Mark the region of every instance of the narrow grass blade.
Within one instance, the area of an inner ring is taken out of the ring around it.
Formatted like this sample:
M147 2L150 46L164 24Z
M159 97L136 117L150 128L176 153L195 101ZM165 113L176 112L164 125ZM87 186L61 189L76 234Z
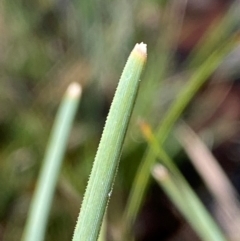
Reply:
M126 132L137 94L139 85L139 79L146 60L146 45L142 43L136 45L130 55L122 74L108 115L101 139L95 159L85 194L80 213L75 230L73 238L73 241L93 241L97 240L103 217L109 199L111 195L114 179L117 169Z
M107 241L107 213L105 213L101 227L99 235L98 241Z
M73 122L81 94L81 90L80 86L76 83L72 83L68 88L63 99L57 114L52 131L43 162L43 164L37 184L36 188L31 205L29 215L27 219L27 223L23 234L22 241L40 241L44 240L45 233L49 214L53 197L63 158L66 149L68 138Z
M177 137L183 148L189 157L196 170L198 171L209 190L216 199L221 203L226 204L230 209L233 205L238 203L236 196L236 191L229 180L227 176L213 155L206 146L200 139L193 131L190 127L183 123L178 127L177 133Z
M226 239L217 225L201 202L189 185L179 170L176 166L173 161L161 147L158 142L149 125L145 123L141 123L141 129L150 147L158 158L160 159L164 166L166 166L169 171L168 177L163 184L164 189L171 199L176 205L186 218L190 224L200 237L205 241L226 241Z
M183 192L184 188L181 188L182 183L177 183L173 176L163 165L159 164L155 164L152 173L153 176L162 188L166 194L182 214L203 241L215 241L226 240L223 235L220 236L210 228L212 228L207 221L205 216L204 219L206 220L200 220L199 215L203 216L201 208L203 207L198 200L188 200L191 198L197 198L195 194L191 190L191 194L189 196L188 190L184 190L187 192ZM198 207L190 204L192 202L196 202L200 204Z
M153 113L153 105L154 99L159 97L155 95L160 92L155 90L160 90L170 72L172 72L172 65L176 48L176 44L179 38L185 13L185 11L187 0L175 0L171 1L167 1L162 13L161 20L165 26L162 30L157 38L157 41L155 45L150 47L155 50L151 52L151 56L149 56L147 68L145 74L147 77L148 81L144 82L142 87L139 93L142 93L141 98L138 102L135 107L137 115L148 115Z
M239 202L237 198L237 193L227 176L222 169L220 165L212 154L207 147L190 127L183 123L182 123L177 132L177 136L179 141L183 147L185 151L189 157L191 162L202 178L206 186L214 198L218 207L217 213L225 219L220 220L229 236L233 240L240 236L240 232L239 228L240 222L240 207Z
M164 143L169 133L177 120L188 105L193 97L212 74L232 48L235 42L232 40L226 45L216 51L195 71L190 79L186 85L179 94L176 99L173 103L160 124L157 129L157 136L160 146ZM137 214L139 210L149 182L150 174L150 169L153 165L155 161L155 154L149 149L147 149L136 174L130 194L126 209L124 214L123 221L127 227L131 227L136 218Z
M186 66L188 66L188 68L192 68L203 62L209 54L209 53L213 52L217 48L224 43L228 42L231 35L237 30L239 25L240 17L239 13L240 7L239 1L234 1L236 2L232 3L227 12L221 19L219 23L220 24L213 23L210 27L206 32L203 37L199 42L191 53L186 62Z

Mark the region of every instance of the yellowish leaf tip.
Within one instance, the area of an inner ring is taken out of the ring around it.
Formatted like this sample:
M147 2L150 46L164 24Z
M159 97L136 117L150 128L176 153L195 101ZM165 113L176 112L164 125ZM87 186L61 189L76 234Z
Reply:
M74 82L70 84L67 90L67 95L73 98L77 98L81 95L82 91L81 85L79 83L75 82Z
M152 132L151 128L148 123L143 120L139 120L138 123L143 134L145 138L149 140L149 138L150 140L152 136Z

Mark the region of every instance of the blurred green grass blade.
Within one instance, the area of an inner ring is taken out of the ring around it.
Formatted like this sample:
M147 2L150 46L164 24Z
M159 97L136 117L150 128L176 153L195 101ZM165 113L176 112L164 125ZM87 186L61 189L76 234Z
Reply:
M160 92L155 90L161 89L161 85L163 85L168 76L173 69L174 56L176 49L176 42L178 41L180 33L182 29L182 25L184 17L186 5L187 0L174 0L172 1L167 1L163 12L161 17L164 25L165 26L162 30L157 38L155 45L151 45L151 55L148 59L148 65L145 72L145 76L147 77L148 81L144 82L142 87L139 93L142 93L141 97L135 107L135 113L140 116L145 115L149 115L150 118L153 108L153 99L158 98L156 95Z
M101 227L99 235L98 241L107 241L107 214L105 213Z
M204 61L210 53L217 49L218 47L224 43L228 43L229 39L234 32L238 28L240 19L240 13L239 15L240 6L239 1L234 1L236 2L232 3L227 12L222 18L218 24L214 23L210 27L196 46L191 52L186 62L186 67L191 68L195 67Z
M106 122L98 149L84 197L74 234L73 241L93 241L97 240L102 222L103 216L106 209L107 203L111 195L114 180L117 170L124 140L128 125L137 95L139 84L139 79L146 60L146 45L142 43L141 44L137 44L131 53L124 69L117 88Z
M166 168L160 164L156 164L153 169L153 175L154 177L170 199L179 210L189 223L203 241L226 241L226 239L212 219L211 217L196 195L185 181L181 180L176 180L171 172L168 172Z
M152 175L159 184L163 189L167 195L170 199L180 211L181 212L185 215L183 216L188 216L188 214L186 214L190 211L191 212L187 204L184 199L183 195L179 193L179 190L175 183L171 174L164 165L160 164L155 164L152 171Z
M168 178L164 180L166 181L161 183L164 189L174 203L179 209L188 221L193 228L204 241L226 241L226 239L217 225L192 189L187 182L182 174L177 167L173 161L161 147L159 143L148 124L141 122L141 128L142 132L150 147L155 154L167 168L169 171Z
M217 68L220 64L225 56L232 50L235 43L234 39L228 42L228 44L224 45L219 49L211 54L206 60L192 75L190 79L180 92L175 101L174 101L165 115L162 122L159 125L157 129L157 136L160 146L164 143L175 123L181 115L190 102L194 96L203 85L213 73ZM140 207L148 185L150 176L150 169L155 162L155 154L148 148L140 164L133 183L123 218L123 222L127 228L131 227L135 220Z
M51 205L53 198L62 162L67 145L69 135L73 122L77 109L79 101L81 94L81 87L76 83L72 83L68 88L62 101L57 114L53 127L43 162L43 164L34 194L22 239L22 241L40 241L44 240L45 233L47 225L47 221L50 211Z

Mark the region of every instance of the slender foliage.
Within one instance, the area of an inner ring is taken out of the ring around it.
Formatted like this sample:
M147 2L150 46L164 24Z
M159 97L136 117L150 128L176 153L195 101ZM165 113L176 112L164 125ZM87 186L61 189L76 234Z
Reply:
M75 116L81 93L81 87L76 83L74 83L69 86L63 99L56 117L53 127L52 131L43 162L43 164L34 194L30 209L29 215L27 219L27 223L23 234L22 241L40 241L44 240L48 217L50 212L51 205L58 178L64 155L67 145L68 138L73 122Z
M146 58L146 45L142 43L136 45L130 55L122 74L108 115L101 139L95 159L85 194L80 213L72 241L93 241L97 240L103 217L109 199L111 195L114 179L117 169L126 132L137 94L139 85L139 80Z
M155 174L159 173L159 166L153 172L154 176L159 182L159 183L163 188L166 193L177 207L203 241L227 241L220 229L199 199L187 182L177 167L165 151L159 144L149 125L145 123L141 123L141 129L150 147L155 154L160 160L167 169L161 168L160 174L164 173L164 177L160 177Z
M207 80L216 69L222 61L224 56L233 48L233 42L235 41L230 41L229 43L223 46L212 54L193 74L189 81L183 88L178 95L175 101L174 101L165 115L162 122L159 125L156 132L157 137L160 145L164 143L175 123L181 115L199 89ZM155 155L153 151L148 148L141 162L135 177L132 187L127 205L124 216L124 223L126 224L126 228L130 228L134 221L139 210L149 182L150 174L150 169L155 162Z

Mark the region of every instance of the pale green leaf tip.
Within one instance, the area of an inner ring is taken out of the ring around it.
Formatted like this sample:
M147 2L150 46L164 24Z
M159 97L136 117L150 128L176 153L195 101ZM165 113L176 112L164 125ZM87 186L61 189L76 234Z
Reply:
M80 96L82 92L82 88L80 84L76 82L71 83L68 87L68 88L66 92L67 96L68 96L72 98L78 98Z
M159 181L163 181L167 179L169 176L168 170L164 166L160 164L155 164L157 165L154 165L152 172L153 177L157 180Z

